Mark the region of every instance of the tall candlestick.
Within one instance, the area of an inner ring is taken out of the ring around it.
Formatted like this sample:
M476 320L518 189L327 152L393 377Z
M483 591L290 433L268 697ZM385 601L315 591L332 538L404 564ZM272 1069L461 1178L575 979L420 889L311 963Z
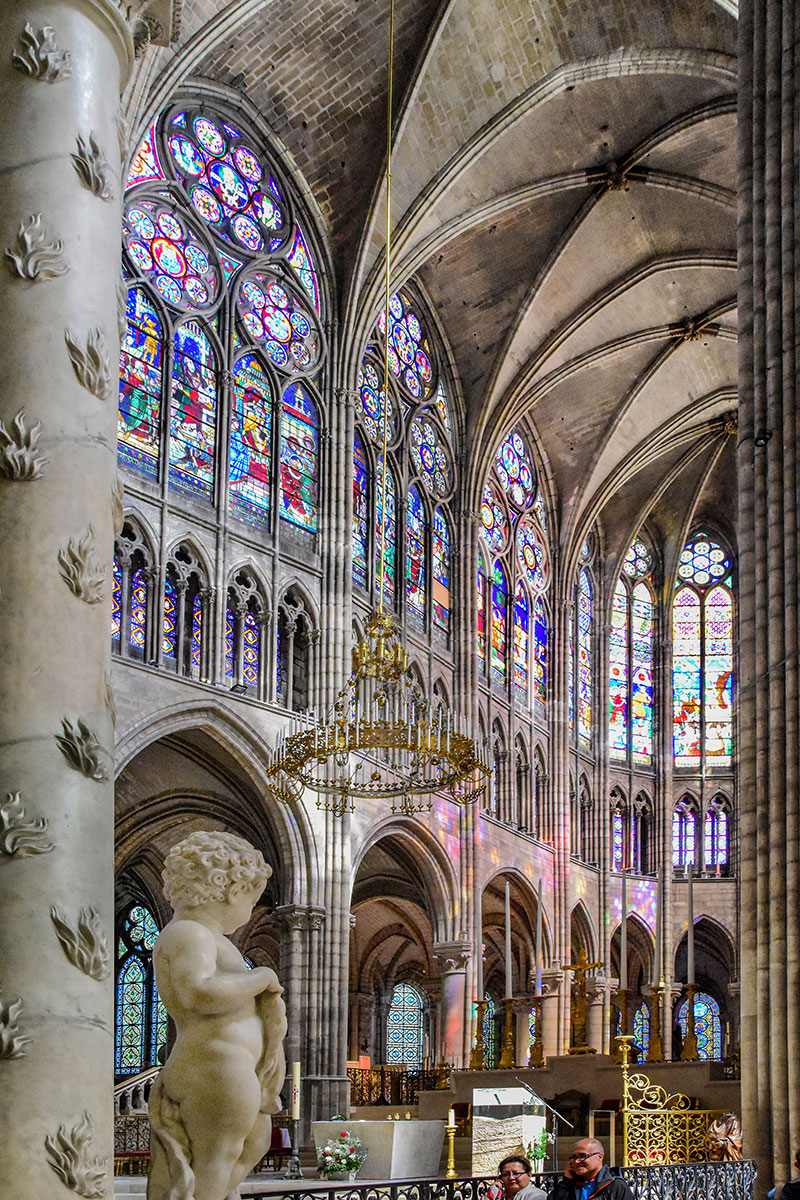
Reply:
M541 996L542 992L542 923L543 919L542 908L542 878L539 876L537 895L537 911L536 930L535 953L535 992L536 996Z
M299 1120L300 1116L300 1102L301 1064L298 1060L292 1063L292 1097L291 1116L292 1120Z
M692 987L695 983L694 909L693 896L693 863L689 862L688 867L688 891L687 895L688 911L687 942L687 984Z
M621 990L627 989L627 876L623 871L622 879L621 919L620 936L620 955L619 986Z
M506 881L505 886L505 998L509 998L513 995L512 986L512 961L511 938L511 918L510 895L510 885Z
M477 951L476 974L476 983L477 1001L481 1002L484 998L483 969L482 923L482 916L479 920L477 931Z

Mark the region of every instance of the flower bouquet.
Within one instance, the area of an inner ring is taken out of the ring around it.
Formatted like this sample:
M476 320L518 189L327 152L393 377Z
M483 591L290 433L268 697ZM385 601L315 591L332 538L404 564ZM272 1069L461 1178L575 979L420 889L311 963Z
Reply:
M351 1136L345 1129L337 1137L329 1139L323 1147L317 1150L318 1171L321 1176L328 1179L352 1179L363 1164L367 1156L367 1152L359 1138Z

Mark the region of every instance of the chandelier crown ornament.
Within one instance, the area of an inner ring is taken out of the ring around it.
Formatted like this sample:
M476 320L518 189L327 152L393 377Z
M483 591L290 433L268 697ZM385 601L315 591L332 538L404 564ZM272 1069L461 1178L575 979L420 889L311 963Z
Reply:
M272 793L278 800L293 804L308 789L318 794L317 807L338 815L355 810L355 798L391 799L393 813L410 815L432 808L431 795L441 793L460 803L470 802L481 794L490 771L487 746L476 745L465 718L426 701L410 668L408 653L400 638L395 618L383 608L386 585L386 469L381 480L379 563L377 580L378 606L366 622L364 636L353 649L351 674L333 704L321 712L310 710L297 714L279 737L267 771ZM391 310L391 193L394 0L389 1L389 20L386 173L385 314ZM382 422L382 464L386 464L390 386L388 353L384 355L384 403Z

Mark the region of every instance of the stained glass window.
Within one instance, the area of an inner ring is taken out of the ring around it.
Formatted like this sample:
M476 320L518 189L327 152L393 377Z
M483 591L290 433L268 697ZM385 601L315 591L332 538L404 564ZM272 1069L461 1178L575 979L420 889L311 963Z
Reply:
M630 579L649 576L652 570L652 554L644 541L637 537L630 546L623 563L623 571Z
M115 556L113 563L112 600L112 610L111 633L112 641L121 642L121 614L122 592L122 567Z
M540 531L530 519L523 519L518 526L517 535L517 553L520 568L535 595L546 590L548 575L547 552Z
M534 659L533 688L535 708L540 715L544 713L546 705L548 680L547 675L548 629L546 614L543 600L540 596L536 601L534 617Z
M175 587L168 575L165 582L165 589L162 628L162 649L165 657L176 659L177 639L177 600Z
M570 608L568 619L568 644L567 665L568 687L568 724L570 732L574 732L575 724L575 682L574 665L575 643L575 612L573 604Z
M172 198L166 195L150 198L138 198L123 210L123 240L129 260L134 264L139 275L151 282L164 301L178 311L209 311L217 301L221 285L221 275L214 253L202 233L198 232L185 214L178 212Z
M451 435L451 422L448 404L443 382L440 378L437 388L434 402L436 410L448 435Z
M260 673L260 627L256 616L249 608L244 616L243 635L243 678L246 685L254 688L258 686Z
M489 1070L496 1069L498 1058L498 1008L492 997L487 994L485 998L485 1006L481 1033L485 1068Z
M232 393L229 459L229 501L232 514L253 525L267 528L270 506L272 449L271 438L273 391L264 366L255 354L248 353L239 358L235 368Z
M631 743L632 755L634 763L651 764L653 752L653 604L650 592L646 584L641 582L634 585L632 605L632 632L631 643L632 659L631 682Z
M285 278L274 271L263 272L258 271L248 277L237 293L237 309L240 322L252 339L261 344L270 362L279 373L293 377L310 375L318 369L323 353L323 342L318 322L303 295L290 286Z
M121 346L118 421L118 452L120 460L128 466L152 478L158 478L163 360L163 325L154 307L142 288L130 288L127 293L125 337Z
M530 1010L529 1017L528 1031L529 1037L529 1043L528 1047L529 1051L533 1046L536 1037L538 1014L537 1006L533 1005Z
M387 1052L386 1064L404 1064L413 1068L421 1068L423 1061L424 1038L423 1029L423 998L420 992L412 985L406 983L396 985L393 990L391 1003L387 1016L386 1040Z
M230 594L226 607L225 628L225 647L224 651L225 663L225 675L230 678L235 678L235 614Z
M145 571L140 567L133 572L131 582L130 633L130 644L132 653L142 656L144 652L146 631L147 613L147 585Z
M729 858L728 823L728 815L723 803L715 798L709 804L705 815L703 829L704 863L706 869L727 866Z
M524 587L520 581L517 586L514 607L514 687L517 698L523 705L527 705L528 699L528 665L529 643L529 603Z
M612 759L626 759L628 743L628 591L621 579L616 585L613 598L609 642L609 709L609 752Z
M383 438L382 426L385 403L385 394L382 380L375 365L366 360L361 363L358 382L359 412L360 418L369 437L378 444L382 444ZM395 407L390 396L387 424L387 435L390 442L394 441L397 433L397 419Z
M712 996L699 991L694 998L694 1019L698 1058L701 1061L718 1061L722 1058L721 1045L721 1021L719 1004ZM689 1002L688 997L679 1008L678 1020L683 1040L687 1037L689 1017Z
M634 1013L633 1030L634 1042L640 1048L639 1061L644 1061L649 1051L650 1041L650 1011L644 1000Z
M477 644L479 664L482 671L486 669L486 600L487 596L486 579L483 558L479 553L476 587Z
M591 747L593 711L593 650L592 646L593 626L593 590L591 581L587 571L582 569L579 576L577 601L578 613L578 734L580 743L587 747Z
M423 418L415 418L410 425L410 449L412 462L427 490L434 496L443 496L449 491L451 484L451 472L448 452L445 444L432 422Z
M321 311L321 302L319 284L314 262L302 232L298 227L296 232L293 247L288 259L302 285L313 301L315 309L318 315Z
M282 504L281 515L285 521L309 532L315 532L317 525L317 462L318 424L317 409L307 386L297 382L292 384L284 391L281 426L280 467Z
M138 904L130 907L120 924L118 940L115 1017L115 1070L117 1075L133 1075L159 1062L159 1053L166 1044L166 1012L155 988L152 966L152 949L159 931L148 908Z
M484 489L481 507L481 518L484 535L492 548L501 549L507 540L508 529L506 517L502 506L490 485L488 483Z
M683 800L678 803L673 813L672 839L673 847L673 865L682 868L696 861L696 813L690 802Z
M406 296L396 292L389 300L389 332L387 354L389 369L394 377L415 401L425 399L431 394L434 382L434 369L429 345L420 321ZM386 315L384 310L379 319L379 328L382 335L386 335Z
M676 766L730 765L733 751L733 608L730 561L724 550L701 532L690 540L682 553L678 573L680 582L673 601L673 747Z
M612 810L611 819L612 853L611 870L616 871L621 871L625 865L624 828L624 815L620 806L614 806Z
M385 491L386 495L385 544L383 548L381 530L382 526L383 478L383 460L379 457L376 475L376 516L375 539L376 575L376 586L380 588L380 568L382 548L384 556L384 568L383 591L384 596L390 603L394 603L396 546L396 508L394 476L390 468L387 474Z
M504 685L506 677L508 590L505 572L501 564L496 561L493 572L491 603L491 676L494 683L500 686Z
M202 605L199 593L194 596L192 607L191 642L191 654L192 674L200 675L201 665L202 637Z
M516 431L512 431L502 443L497 453L495 464L496 473L503 489L519 507L527 507L533 502L535 490L535 475L527 452L521 437Z
M449 631L450 601L450 533L447 519L441 509L437 509L434 516L432 548L433 584L433 615L434 625L446 631Z
M406 545L406 592L409 611L420 622L424 621L425 611L425 581L426 528L425 513L418 489L413 484L408 491Z
M209 499L213 497L217 390L216 357L210 338L198 322L191 319L179 327L175 334L171 409L170 414L170 483L176 488Z
M368 482L367 463L363 442L357 430L354 437L353 496L353 532L352 565L353 580L359 587L367 587L368 526Z

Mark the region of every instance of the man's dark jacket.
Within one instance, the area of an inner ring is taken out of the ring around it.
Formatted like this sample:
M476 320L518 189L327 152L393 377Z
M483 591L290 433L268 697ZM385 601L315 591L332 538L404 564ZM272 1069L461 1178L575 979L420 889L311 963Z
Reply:
M595 1190L592 1194L591 1200L595 1197L600 1197L604 1200L633 1200L633 1193L628 1183L623 1179L612 1175L607 1165L604 1164L595 1180ZM576 1194L576 1185L582 1185L585 1181L562 1176L557 1183L550 1195L549 1200L575 1200Z

